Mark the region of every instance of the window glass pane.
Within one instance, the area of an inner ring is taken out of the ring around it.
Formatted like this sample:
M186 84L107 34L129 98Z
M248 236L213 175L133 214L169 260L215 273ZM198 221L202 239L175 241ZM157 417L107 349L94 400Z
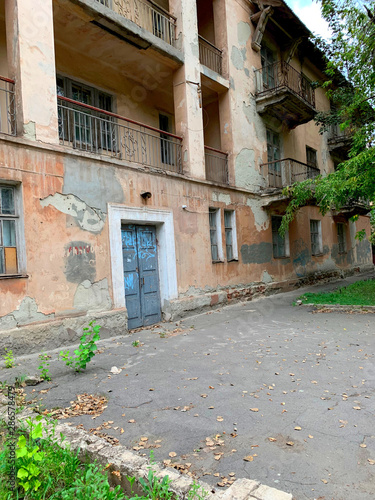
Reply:
M1 213L6 214L15 214L14 199L14 192L13 188L1 188Z
M58 77L57 80L57 95L60 96L65 96L64 87L64 81L63 79Z
M6 247L12 247L16 246L15 227L15 221L13 220L3 220L3 246Z
M3 248L0 248L0 274L5 274L4 261L4 257Z
M233 251L232 246L227 246L226 249L227 259L228 261L233 260Z

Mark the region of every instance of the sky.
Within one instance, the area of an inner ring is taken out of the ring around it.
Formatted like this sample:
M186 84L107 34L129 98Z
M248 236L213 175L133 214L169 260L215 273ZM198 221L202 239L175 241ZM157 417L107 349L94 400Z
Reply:
M325 38L329 38L329 33L327 24L322 18L320 12L320 2L309 0L285 0L288 5L300 19L312 32L320 35Z

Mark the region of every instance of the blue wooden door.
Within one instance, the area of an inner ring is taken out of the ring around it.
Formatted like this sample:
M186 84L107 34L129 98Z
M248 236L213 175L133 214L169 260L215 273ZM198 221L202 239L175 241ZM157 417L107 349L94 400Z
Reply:
M159 283L157 254L156 231L154 226L145 226L127 225L122 227L122 241L125 295L128 314L128 325L129 329L150 325L158 322L161 318Z

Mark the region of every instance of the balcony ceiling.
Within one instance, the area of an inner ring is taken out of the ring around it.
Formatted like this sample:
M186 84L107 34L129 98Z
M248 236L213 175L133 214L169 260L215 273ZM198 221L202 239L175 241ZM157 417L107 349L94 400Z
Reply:
M257 108L257 112L261 115L270 119L277 119L281 124L285 124L289 129L293 129L299 125L306 123L312 120L316 114L316 110L302 98L287 88L281 87L258 96L256 100Z
M54 25L56 60L56 64L60 71L72 72L78 74L83 73L82 68L86 69L85 73L91 74L90 81L95 82L105 88L110 88L111 84L118 86L112 79L119 81L126 79L151 89L162 88L168 93L172 92L172 85L173 73L179 65L173 60L150 48L142 50L116 35L110 33L101 27L92 23L90 18L82 8L69 1L63 0L55 0L54 5Z

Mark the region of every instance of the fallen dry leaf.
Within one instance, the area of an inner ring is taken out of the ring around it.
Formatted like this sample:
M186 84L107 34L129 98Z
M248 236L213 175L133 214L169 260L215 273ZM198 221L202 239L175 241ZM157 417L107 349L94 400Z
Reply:
M299 426L296 426L294 429L295 430L300 431L303 429Z
M258 412L260 410L257 408L250 408L250 411L254 412Z
M202 399L203 398L207 398L209 396L206 394L201 394Z
M144 442L148 441L148 438L146 437L141 437L140 441Z
M177 456L177 453L175 452L171 452L170 451L169 456L172 458Z
M278 440L276 438L270 437L267 439L271 442L275 442Z
M294 446L294 442L293 441L289 441L285 443L287 444L286 445L290 446Z
M244 456L243 460L248 462L252 462L254 459L254 457L250 455L245 457Z
M367 448L367 445L363 443L359 445L361 448Z
M307 436L311 439L313 439L313 435L309 435Z
M218 415L217 420L218 422L222 422L224 420L223 417L219 416Z
M371 465L375 465L375 460L373 459L368 459L368 461Z
M320 480L325 484L329 483L328 482L327 480L323 479Z
M361 407L358 406L354 406L353 409L357 410L361 410Z
M137 422L133 419L131 419L127 422L130 423L134 423Z

